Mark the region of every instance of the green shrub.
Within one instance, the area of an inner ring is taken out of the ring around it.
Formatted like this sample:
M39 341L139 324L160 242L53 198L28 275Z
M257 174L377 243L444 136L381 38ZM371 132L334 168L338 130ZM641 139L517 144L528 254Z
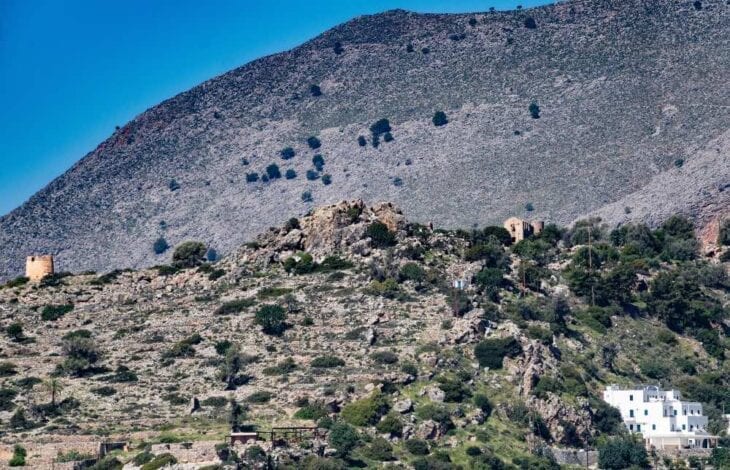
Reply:
M108 386L104 386L100 387L91 389L91 392L97 395L106 397L111 396L117 393L116 389L112 387Z
M415 438L406 440L404 444L408 452L414 455L428 455L430 452L428 444L425 440Z
M20 276L6 282L4 286L4 287L9 288L19 287L28 283L30 280L29 278L24 276Z
M272 163L266 167L266 174L270 180L281 178L281 173L279 168L278 165Z
M320 176L317 170L309 169L306 173L306 179L310 181L314 181L318 179L319 179Z
M598 463L600 468L613 470L623 469L634 466L644 468L648 466L647 452L643 444L629 437L618 437L607 440L598 448L599 452Z
M371 354L371 359L375 362L379 364L393 364L398 362L398 355L390 351L377 351Z
M395 245L396 241L396 237L394 233L389 230L387 225L381 222L377 221L369 225L366 230L364 236L371 239L373 246L380 248L384 248Z
M0 411L11 411L14 407L13 401L18 393L16 390L9 388L0 388Z
M312 255L305 252L301 252L293 256L286 259L283 264L284 269L288 272L296 274L305 274L313 272L316 267Z
M258 391L249 395L246 399L247 402L260 404L269 402L273 396L271 392L265 391Z
M385 397L379 392L375 392L368 397L357 400L348 404L342 409L341 416L346 422L355 426L362 426L373 425L377 423L381 417L387 413L389 406Z
M345 423L336 423L331 428L328 438L329 443L337 452L340 457L347 457L360 443L360 439L355 429Z
M150 461L146 464L142 465L141 470L157 470L167 466L171 466L177 464L177 459L173 455L168 453L164 453L156 456Z
M421 284L426 278L426 272L418 263L410 262L405 264L400 268L399 273L399 278L403 281L412 281L417 284Z
M362 451L365 456L370 459L383 462L394 460L392 445L385 439L381 437L377 437L372 440L369 446Z
M256 323L262 327L264 333L274 335L282 334L286 326L285 321L287 316L284 308L278 305L273 305L264 305L256 312L255 319Z
M325 164L324 158L319 154L313 156L312 161L313 164L316 170L320 172L322 171Z
M295 170L291 169L287 169L285 173L285 178L288 180L295 179L297 176L297 174Z
M482 394L475 394L472 399L473 404L484 412L485 415L490 416L492 409L492 405L490 401L486 395Z
M202 338L197 332L192 335L176 343L167 351L161 356L164 358L172 358L191 357L195 355L195 351L194 346L202 342Z
M320 356L316 357L311 361L310 366L314 368L330 368L341 367L345 365L345 362L340 358L336 356L329 355L325 356Z
M227 315L232 314L239 313L252 306L256 303L253 299L248 298L246 299L238 299L230 301L225 302L215 310L214 314L219 315Z
M253 172L251 173L246 173L246 182L249 183L253 183L258 181L259 179L259 175L257 172Z
M159 237L153 244L153 250L155 254L159 255L163 253L168 250L169 246L167 242L163 237Z
M6 327L5 331L9 338L16 342L18 342L24 339L23 328L22 324L16 321L12 323Z
M285 375L290 373L297 369L297 365L293 359L289 357L280 362L274 366L267 367L262 370L263 374L268 376L281 375Z
M536 102L532 102L529 106L528 110L529 110L530 114L533 119L539 119L540 117L540 108L539 106Z
M204 262L207 249L204 243L193 241L187 241L177 246L172 256L173 265L178 268L190 268L198 266Z
M449 402L461 402L467 397L471 396L471 392L463 381L458 378L451 378L444 376L439 376L437 380L439 387L444 393L444 401Z
M492 369L498 369L502 368L502 360L506 357L513 357L520 354L522 351L520 344L512 337L505 338L487 339L482 341L475 346L474 354L481 367L489 367Z
M8 464L10 467L25 466L27 453L26 449L20 445L16 444L13 450L13 454Z
M14 363L10 362L3 362L1 363L0 364L0 377L6 377L11 376L17 374L17 367Z
M379 432L384 434L388 434L392 436L401 436L403 428L403 424L399 416L393 413L391 413L383 417L377 424L376 428Z
M330 174L326 174L322 175L322 183L325 185L330 185L332 181L332 178Z
M309 91L310 89L310 94L314 97L318 97L322 95L322 92L320 86L314 84L310 86Z
M281 158L285 160L288 160L294 158L295 154L295 153L294 149L290 147L286 147L280 151Z
M327 409L324 406L322 402L316 401L318 402L310 403L308 402L305 404L294 414L294 418L307 420L311 420L316 421L328 415Z
M310 148L314 150L317 149L321 147L321 142L318 138L314 136L310 136L307 140L307 143Z
M446 115L443 111L437 111L434 115L432 119L434 125L438 127L446 125L448 122Z
M59 319L67 313L71 312L74 308L74 304L69 304L65 305L48 305L43 308L41 312L41 319L45 321L55 321Z
M359 135L357 140L360 147L364 147L367 145L367 141L365 137L361 135L360 137Z
M370 126L370 130L373 136L378 136L392 130L388 119L383 118L379 120Z

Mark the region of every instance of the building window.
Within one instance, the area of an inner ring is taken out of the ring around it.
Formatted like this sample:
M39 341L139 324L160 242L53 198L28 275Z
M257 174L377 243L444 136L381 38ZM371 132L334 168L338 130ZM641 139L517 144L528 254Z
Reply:
M629 400L632 401L633 401L633 395L629 395Z
M673 415L676 416L677 416L677 410L675 410L677 409L673 410Z
M654 424L652 424L652 430L656 430L656 425Z
M634 428L633 424L630 424L629 427L630 430L633 431L633 426Z
M686 425L684 424L682 424L682 430L686 430Z
M644 416L648 416L648 411L646 408L644 411Z
M629 410L629 416L633 418L634 416L634 410Z
M637 432L640 432L641 430L641 425L639 424L637 424L636 428Z
M685 409L687 408L683 409L683 415L686 416L687 414L687 409Z
M690 431L693 431L694 426L692 425L690 425Z

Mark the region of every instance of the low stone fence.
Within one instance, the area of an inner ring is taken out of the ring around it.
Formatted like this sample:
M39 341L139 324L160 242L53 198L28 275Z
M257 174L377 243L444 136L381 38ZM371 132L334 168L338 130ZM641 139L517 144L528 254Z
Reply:
M598 451L594 450L583 450L551 448L551 451L557 463L563 465L581 466L586 468L597 465L598 459Z
M81 439L66 442L32 443L21 443L27 452L26 461L26 468L30 468L62 470L73 470L74 466L74 462L59 463L54 462L60 453L67 453L72 450L85 454L96 456L99 450L99 442L98 437L93 437L87 440ZM0 469L10 468L7 463L12 458L14 445L2 444L0 447Z

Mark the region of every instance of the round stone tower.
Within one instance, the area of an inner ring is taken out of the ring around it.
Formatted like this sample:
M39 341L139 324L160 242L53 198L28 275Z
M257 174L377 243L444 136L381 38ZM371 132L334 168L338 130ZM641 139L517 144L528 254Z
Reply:
M28 256L26 262L26 276L32 281L38 281L47 275L54 274L54 261L52 255L42 255L38 256Z

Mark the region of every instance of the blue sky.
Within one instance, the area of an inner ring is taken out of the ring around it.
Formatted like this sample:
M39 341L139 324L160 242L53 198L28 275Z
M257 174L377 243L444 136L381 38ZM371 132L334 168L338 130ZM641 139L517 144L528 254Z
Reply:
M10 211L67 169L111 134L116 125L122 125L146 109L207 79L262 56L291 48L337 24L359 15L399 8L422 12L465 12L533 6L550 2L542 0L440 0L204 0L0 0L0 216Z

